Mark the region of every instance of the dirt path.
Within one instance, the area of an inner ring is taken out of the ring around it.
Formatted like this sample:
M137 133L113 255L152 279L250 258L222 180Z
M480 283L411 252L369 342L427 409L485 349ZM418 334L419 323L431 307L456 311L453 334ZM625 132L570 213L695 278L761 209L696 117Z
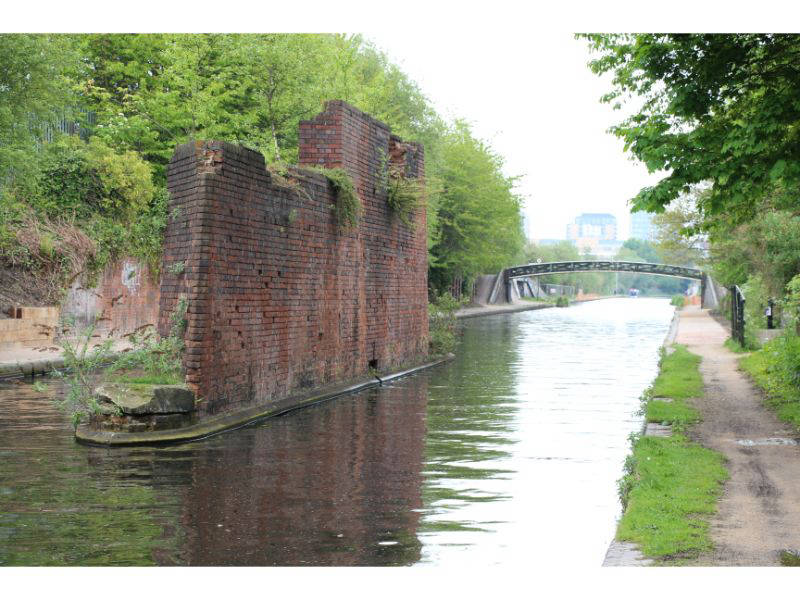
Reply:
M699 558L698 565L762 566L779 566L781 550L800 549L800 446L782 444L769 438L782 438L791 441L798 437L790 426L779 421L770 410L762 405L760 392L737 367L737 356L722 346L729 333L704 311L692 306L681 312L676 341L702 357L700 368L705 385L705 398L696 404L703 414L703 422L693 429L692 437L705 446L722 452L728 460L727 466L731 477L725 486L718 513L711 521L711 535L716 547L715 551Z

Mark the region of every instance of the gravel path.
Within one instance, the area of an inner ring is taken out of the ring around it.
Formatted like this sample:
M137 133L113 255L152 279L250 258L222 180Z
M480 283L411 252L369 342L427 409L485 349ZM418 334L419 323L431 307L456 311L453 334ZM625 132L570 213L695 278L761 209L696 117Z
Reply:
M699 558L698 564L712 566L779 566L781 550L800 550L800 448L797 444L798 435L790 426L779 421L770 410L763 406L761 393L737 367L738 356L722 346L729 333L705 311L692 306L681 312L676 342L687 345L690 351L703 357L700 369L705 385L705 398L696 402L704 420L692 430L692 437L704 446L720 451L725 455L731 479L726 483L717 514L711 521L711 534L717 549Z

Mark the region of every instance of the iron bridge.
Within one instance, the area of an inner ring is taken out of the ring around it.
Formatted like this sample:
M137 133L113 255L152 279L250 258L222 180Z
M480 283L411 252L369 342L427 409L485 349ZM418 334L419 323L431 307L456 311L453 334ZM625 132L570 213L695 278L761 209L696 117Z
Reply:
M704 281L705 273L698 269L663 264L622 261L567 261L563 262L535 263L526 265L510 267L505 270L505 276L507 280L520 277L592 271L627 272L649 274L692 279Z

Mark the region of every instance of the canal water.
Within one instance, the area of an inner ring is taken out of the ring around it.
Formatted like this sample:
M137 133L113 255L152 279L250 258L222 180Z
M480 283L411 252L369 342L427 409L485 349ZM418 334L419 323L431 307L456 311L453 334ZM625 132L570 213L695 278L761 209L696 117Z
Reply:
M673 310L666 299L622 298L549 309L465 320L456 360L381 388L342 398L187 445L114 449L76 445L67 419L54 408L52 399L62 392L58 380L43 380L47 389L22 382L0 383L0 565L366 565L523 566L564 565L593 568L601 563L620 512L616 486L628 448L628 435L640 428L638 397L657 373L658 349L668 330Z

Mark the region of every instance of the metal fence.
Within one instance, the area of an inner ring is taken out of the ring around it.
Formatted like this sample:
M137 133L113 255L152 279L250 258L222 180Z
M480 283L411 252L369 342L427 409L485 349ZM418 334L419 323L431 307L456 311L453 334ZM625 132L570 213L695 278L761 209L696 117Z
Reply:
M745 297L741 290L738 286L735 285L730 287L731 295L731 337L744 347L745 343Z

